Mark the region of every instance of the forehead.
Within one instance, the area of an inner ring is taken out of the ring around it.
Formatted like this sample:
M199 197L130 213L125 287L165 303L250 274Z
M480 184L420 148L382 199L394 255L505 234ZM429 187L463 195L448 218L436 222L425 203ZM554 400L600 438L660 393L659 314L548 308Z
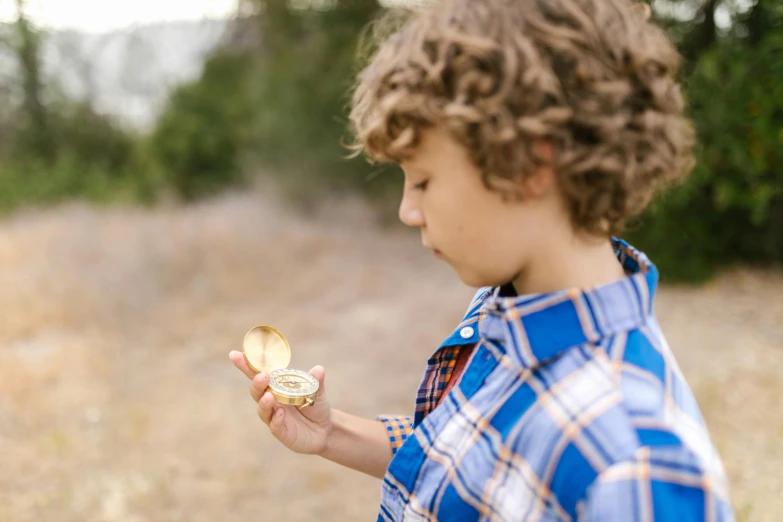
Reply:
M403 171L407 173L425 173L438 167L438 155L434 153L431 147L418 144L409 151L409 152L398 164Z
M443 164L457 162L467 158L467 151L448 130L439 125L418 129L418 137L410 152L401 164L411 168L423 168L434 163Z

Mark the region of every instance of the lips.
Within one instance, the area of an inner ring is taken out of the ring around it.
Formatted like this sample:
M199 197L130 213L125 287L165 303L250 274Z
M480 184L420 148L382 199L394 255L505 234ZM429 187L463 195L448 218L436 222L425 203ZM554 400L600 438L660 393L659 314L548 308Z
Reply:
M436 248L433 247L429 242L424 239L422 239L422 244L424 247L429 249L433 251L434 255L439 258L443 258L442 252Z

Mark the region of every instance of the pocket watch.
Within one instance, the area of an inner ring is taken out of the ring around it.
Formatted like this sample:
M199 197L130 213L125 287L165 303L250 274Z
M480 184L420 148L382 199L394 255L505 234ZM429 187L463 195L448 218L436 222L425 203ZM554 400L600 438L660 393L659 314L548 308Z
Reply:
M278 403L296 406L301 409L314 403L319 387L319 381L306 371L287 368L291 358L290 344L281 332L270 326L257 326L248 331L243 341L243 355L249 367L257 373L265 372L269 374L270 380L267 390L271 392Z

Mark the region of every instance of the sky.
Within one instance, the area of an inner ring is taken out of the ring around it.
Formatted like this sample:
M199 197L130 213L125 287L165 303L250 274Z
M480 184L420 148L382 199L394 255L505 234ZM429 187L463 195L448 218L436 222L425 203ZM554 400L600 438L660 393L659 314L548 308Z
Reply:
M27 0L28 6L26 10L29 16L36 24L48 29L75 29L91 32L103 32L151 22L174 20L198 20L207 17L221 17L232 13L236 6L236 0ZM0 21L13 21L16 16L16 0L0 0Z
M76 29L89 32L104 32L145 23L176 20L198 20L206 17L219 18L235 12L237 0L26 0L28 4L27 11L31 19L44 28L49 29ZM15 20L16 0L0 0L0 22ZM716 21L721 28L729 23L728 12L717 12ZM421 0L382 0L381 4L409 3ZM746 8L751 4L751 0L740 0L737 4ZM656 0L655 3L661 8L670 3L665 0ZM691 12L680 14L685 17L693 16Z
M178 20L199 20L205 18L220 18L236 12L237 0L26 0L28 6L26 10L30 18L40 26L46 29L75 29L88 32L105 32L145 23ZM10 22L16 19L16 0L0 0L0 22ZM426 0L381 0L381 4L388 5L422 2Z

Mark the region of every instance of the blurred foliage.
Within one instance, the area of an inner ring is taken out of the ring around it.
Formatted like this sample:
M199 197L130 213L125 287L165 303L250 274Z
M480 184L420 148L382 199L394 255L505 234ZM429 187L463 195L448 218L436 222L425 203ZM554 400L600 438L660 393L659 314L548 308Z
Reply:
M393 182L375 173L362 159L347 160L348 152L340 143L347 126L346 113L352 79L359 67L356 50L357 38L380 10L374 1L340 2L325 10L301 1L292 3L281 0L244 0L243 11L256 13L252 20L262 37L262 49L238 52L229 45L219 50L210 57L199 80L176 90L149 141L151 154L162 168L176 193L186 199L198 198L222 187L244 182L260 168L284 181L283 187L294 202L305 208L324 191L361 190L365 195L386 197Z
M46 94L54 88L43 84L35 55L38 43L37 31L28 23L4 40L14 49L23 72L15 102L0 109L0 207L7 210L31 203L47 203L78 196L97 201L153 201L162 194L172 194L188 202L242 183L259 174L278 176L294 201L305 207L325 191L356 191L375 199L380 212L393 216L401 179L381 173L396 168L371 166L361 158L350 159L341 142L346 136L349 89L361 64L356 45L381 8L374 0L242 0L237 28L251 26L262 36L255 47L224 45L212 54L198 79L175 90L152 132L142 137L121 129L86 104L74 104ZM692 118L700 138L697 166L689 179L659 198L628 232L626 237L651 255L667 280L702 280L721 267L736 263L780 264L783 260L783 59L783 0L757 0L752 5L736 0L658 0L655 17L671 32L687 62L682 76ZM672 15L685 6L693 15L683 20ZM729 26L714 23L718 14L731 20Z
M291 9L288 2L281 0L245 0L261 12L258 21L266 42L266 51L259 56L255 105L258 109L258 118L255 123L257 141L256 156L258 161L280 176L284 176L295 196L305 205L324 190L361 190L365 195L382 196L389 194L394 181L387 176L377 176L379 168L371 169L363 159L346 160L349 152L340 144L347 127L347 114L351 85L360 65L357 55L357 43L360 35L379 12L379 6L373 1L338 1L329 9L307 8L307 1L298 1L299 9Z
M214 55L207 61L200 79L193 83L179 87L171 95L168 105L146 143L150 155L164 174L165 183L184 199L190 201L210 194L227 186L243 182L245 178L241 163L242 155L253 146L251 131L254 111L248 111L254 88L252 69L248 65L254 58L246 53L224 52Z
M151 186L149 174L140 175L134 168L138 163L140 144L138 137L116 125L111 119L96 112L90 103L69 100L60 93L58 86L45 81L41 61L41 32L21 14L16 24L0 25L0 44L5 55L15 59L16 70L11 82L0 85L5 98L0 110L0 211L8 211L27 205L47 205L74 198L81 198L96 202L106 202L123 200L135 202L153 200L155 189ZM23 13L24 0L17 0L18 13Z
M0 211L8 211L27 205L48 205L75 198L81 198L94 202L137 201L152 201L155 193L148 175L140 175L135 168L138 163L140 142L134 135L118 127L108 118L95 112L88 104L61 101L47 105L46 115L47 153L41 153L37 147L41 142L36 132L40 127L28 125L23 112L16 122L18 127L0 147Z
M783 1L761 0L751 10L737 16L730 31L724 36L708 42L685 80L690 115L699 135L698 164L683 186L675 187L659 199L629 234L629 238L650 254L667 278L701 280L710 276L716 268L736 263L766 265L783 263L783 59ZM704 32L692 27L687 34L703 37ZM697 46L688 40L684 46L692 50ZM714 8L713 1L705 5Z

